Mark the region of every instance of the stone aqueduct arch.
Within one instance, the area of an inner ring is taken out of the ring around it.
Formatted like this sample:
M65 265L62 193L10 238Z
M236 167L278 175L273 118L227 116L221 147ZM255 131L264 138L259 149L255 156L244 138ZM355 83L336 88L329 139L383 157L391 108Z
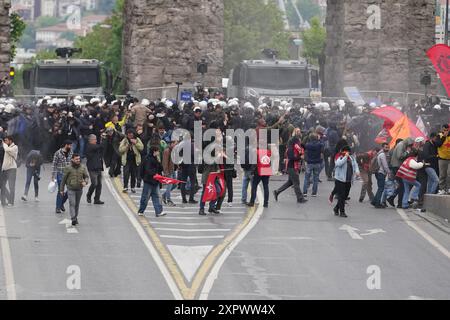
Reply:
M9 70L10 56L10 46L9 39L10 27L9 14L10 1L6 0L0 0L0 77L4 78L3 77L8 74Z
M431 65L424 53L434 44L435 24L435 0L328 0L326 61L325 68L324 95L338 97L343 96L343 86L356 86L362 90L378 90L412 92L422 92L423 88L420 84L420 74ZM223 54L223 0L127 0L125 13L126 25L124 33L124 75L128 89L134 89L166 85L177 81L184 82L199 80L200 76L196 72L196 63L203 57L208 57L210 64L209 72L205 80L207 86L218 86L222 76Z

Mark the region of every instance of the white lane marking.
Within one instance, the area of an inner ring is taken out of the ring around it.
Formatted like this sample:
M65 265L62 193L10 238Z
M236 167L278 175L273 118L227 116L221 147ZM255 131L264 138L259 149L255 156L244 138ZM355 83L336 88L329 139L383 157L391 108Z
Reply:
M9 241L6 226L6 220L5 220L3 208L0 207L0 244L2 255L3 265L5 276L7 299L10 300L17 300L16 290L14 276L13 268L12 259Z
M207 300L210 292L213 286L214 282L218 277L219 272L222 266L228 257L234 249L247 235L255 226L258 222L262 215L264 210L263 205L263 196L260 186L257 193L259 201L260 202L252 219L244 229L240 233L229 245L223 252L214 265L205 281L204 285L199 296L199 300Z
M211 223L186 223L168 222L151 222L152 225L170 225L189 226L217 226L217 224ZM220 225L236 225L233 223L220 223Z
M426 232L419 227L419 226L409 219L403 209L397 209L397 212L408 225L412 228L426 240L434 247L438 250L445 256L450 259L450 252Z
M76 227L71 225L72 223L72 221L68 219L65 219L61 221L60 220L59 224L64 224L66 228L66 232L70 234L77 234L79 233Z
M173 295L176 300L183 300L183 297L166 266L163 262L146 233L141 224L137 220L135 216L124 202L124 201L118 194L108 177L104 179L111 193L126 215L149 251L155 262L160 270L168 285Z
M359 231L359 229L352 227L348 225L344 225L340 227L339 230L342 230L348 232L348 233L352 239L359 240L363 240L363 238L355 231Z
M155 230L163 231L167 231L186 232L193 232L191 233L198 232L228 232L232 230L230 229L185 229L167 228L155 228Z
M169 216L165 216L158 219L160 220L160 221L169 219L182 220L197 220L208 221L207 218L202 217L198 216L186 217L177 217ZM242 218L238 217L226 217L220 216L222 217L218 217L215 219L226 220L239 220Z
M165 235L160 235L160 238L179 239L191 240L200 239L221 239L225 237L223 236L183 236Z
M362 236L366 236L373 235L379 233L385 233L387 232L382 229L372 229L370 230L365 230L368 232L363 234L359 234Z
M165 213L170 214L190 215L198 215L198 212L190 212L176 211L172 211L164 210ZM221 213L224 214L238 214L242 215L246 213L244 212L229 211L221 210ZM152 210L145 210L145 213L149 213L153 214L156 212Z
M205 258L209 253L214 246L184 246L168 245L167 247L179 266L187 280L191 282L193 277L201 264Z

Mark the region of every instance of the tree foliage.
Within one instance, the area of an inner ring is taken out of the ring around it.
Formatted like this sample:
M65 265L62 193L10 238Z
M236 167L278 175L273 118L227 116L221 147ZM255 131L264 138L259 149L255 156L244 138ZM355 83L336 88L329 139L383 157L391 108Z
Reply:
M318 17L314 17L311 21L311 29L303 31L302 35L303 41L303 57L310 59L311 62L317 64L319 60L319 58L323 53L325 47L326 39L326 29L321 25L321 21Z
M124 0L117 0L115 8L111 17L101 24L94 27L92 32L83 37L78 37L75 42L75 47L82 48L81 58L97 59L104 62L105 66L111 70L114 76L119 76L121 71L122 59L122 42L123 20L123 14Z
M279 58L287 58L288 54L289 34L284 29L282 15L275 3L269 2L266 4L264 0L224 0L225 7L224 20L225 27L224 44L224 72L226 74L242 60L260 58L262 50L266 48L276 49L279 53Z
M12 13L10 16L10 20L11 24L10 29L10 44L11 42L10 56L11 60L13 60L16 54L17 46L17 44L22 36L23 33L26 27L25 23L20 16L16 13Z

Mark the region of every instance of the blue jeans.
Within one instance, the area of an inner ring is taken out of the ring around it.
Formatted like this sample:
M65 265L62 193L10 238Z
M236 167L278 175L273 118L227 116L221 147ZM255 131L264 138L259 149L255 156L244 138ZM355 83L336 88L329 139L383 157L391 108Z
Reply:
M243 177L242 194L242 202L245 203L247 202L248 194L248 187L251 182L253 173L253 171L244 171Z
M427 194L435 194L439 185L439 178L436 172L433 168L429 167L428 166L425 170L428 177L427 184Z
M312 194L316 195L318 190L319 176L322 169L322 165L323 164L320 163L316 164L307 164L304 183L303 191L306 195L307 194L310 182L311 176L312 174L313 178L313 187Z
M27 167L26 176L26 181L24 195L28 197L28 194L32 179L34 178L34 183L35 197L38 197L39 191L39 187L38 178L40 175L40 169L41 171L40 165L38 168L32 167Z
M385 187L386 175L385 175L381 173L376 173L375 175L377 182L377 191L373 200L373 205L380 206L382 201L382 197L384 192Z
M414 188L411 194L411 199L418 202L421 184L416 180L413 182L403 179L404 191L404 193L402 203L402 207L404 208L408 208L409 206L408 199L409 201L410 192L412 187L414 187Z
M159 195L160 189L159 184L157 185L153 185L146 183L144 183L142 194L141 196L139 212L144 213L147 207L148 203L149 200L152 199L153 206L155 210L155 214L158 215L162 213L163 212L163 208L160 202L160 198Z
M78 153L82 159L84 157L85 143L85 141L83 137L82 137L77 140L72 142L72 146L71 148L73 153Z
M62 180L63 175L62 173L58 173L57 176L57 180L58 190L56 200L56 208L58 209L63 207L68 198L68 195L67 190L64 194L64 196L62 196L60 192L59 192Z
M171 185L170 184L166 186L166 189L163 195L163 199L170 200L171 200L171 191L177 186ZM173 173L167 176L167 177L171 178L176 179L176 175L174 171Z

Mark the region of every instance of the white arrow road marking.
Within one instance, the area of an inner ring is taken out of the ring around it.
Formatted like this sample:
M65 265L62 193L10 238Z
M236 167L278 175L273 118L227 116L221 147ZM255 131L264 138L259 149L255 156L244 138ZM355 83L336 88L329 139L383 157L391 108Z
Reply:
M66 228L66 232L68 233L75 234L79 233L77 229L73 226L71 225L72 221L68 219L65 219L61 221L60 220L59 224L64 224Z
M340 227L340 230L347 231L351 237L353 239L358 240L362 240L363 238L355 231L359 231L359 229L352 227L348 225L344 225Z
M188 281L190 282L198 269L205 258L209 253L214 246L185 246L167 245L168 249L176 261L178 265Z
M366 236L375 234L380 233L385 233L387 232L382 229L372 229L370 230L366 230L367 232L368 233L360 234L362 236Z

